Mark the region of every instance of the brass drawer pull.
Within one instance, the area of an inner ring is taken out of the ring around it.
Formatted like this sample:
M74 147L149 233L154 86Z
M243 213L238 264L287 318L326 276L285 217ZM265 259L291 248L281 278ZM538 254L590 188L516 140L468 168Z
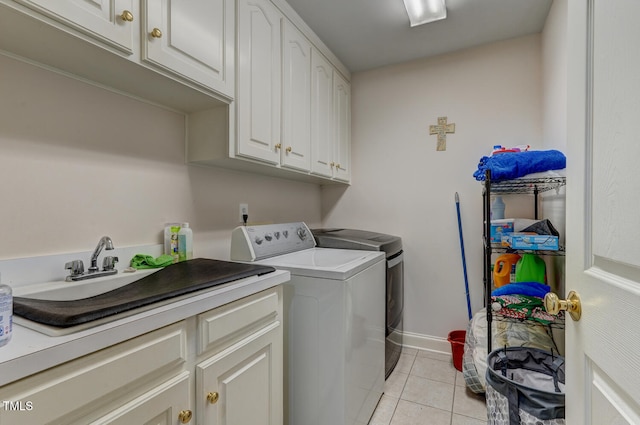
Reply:
M189 423L192 418L192 411L190 410L181 410L178 416L179 421L184 424Z
M218 401L219 397L219 393L217 392L209 392L207 395L207 400L211 403L209 404L214 404Z
M124 21L129 22L133 22L134 18L133 14L130 11L126 10L125 10L121 13L120 18Z

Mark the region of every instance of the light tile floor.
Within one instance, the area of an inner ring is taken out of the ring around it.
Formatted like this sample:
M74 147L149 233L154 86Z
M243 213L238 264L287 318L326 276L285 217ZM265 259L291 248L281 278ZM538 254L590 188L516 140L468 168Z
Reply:
M383 395L368 425L487 425L486 406L484 396L475 394L466 388L462 373L454 368L450 355L408 348L404 348L401 357L396 367L385 383Z

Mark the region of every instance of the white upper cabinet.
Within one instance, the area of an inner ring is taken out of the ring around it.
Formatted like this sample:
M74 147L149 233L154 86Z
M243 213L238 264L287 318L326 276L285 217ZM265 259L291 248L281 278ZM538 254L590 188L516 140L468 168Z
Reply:
M90 0L77 0L55 1L47 0L16 0L16 2L52 18L125 53L131 54L133 46L133 34L138 25L133 23L140 17L134 15L133 0L114 0L110 1Z
M228 105L235 95L235 0L108 0L0 0L0 49L107 87L184 112L191 112Z
M350 87L348 81L349 73L284 0L238 0L236 23L236 97L230 109L214 108L193 113L189 117L187 161L207 165L222 166L318 183L333 182L350 183ZM227 128L220 130L225 121L229 123Z
M343 182L349 182L351 177L350 170L350 85L332 65L317 51L313 49L312 56L312 118L311 122L312 136L312 173Z
M159 67L175 73L181 77L204 85L232 98L234 93L234 41L235 2L231 0L174 1L170 0L144 0L143 5L142 43L143 47L142 59Z
M236 152L238 156L264 161L273 164L279 164L281 143L281 71L281 31L282 15L269 0L238 0L238 20L237 119L236 129L237 133Z
M311 45L305 36L292 25L289 21L285 21L283 29L283 101L282 109L283 117L281 159L282 166L306 171L310 171L311 128L310 130L311 110Z

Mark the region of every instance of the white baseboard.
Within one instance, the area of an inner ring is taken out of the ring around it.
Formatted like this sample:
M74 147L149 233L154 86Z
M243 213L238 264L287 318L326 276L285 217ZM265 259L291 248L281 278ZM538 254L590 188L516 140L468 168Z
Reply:
M403 347L413 348L447 354L451 354L451 345L446 338L431 336L408 332L402 332L402 337Z

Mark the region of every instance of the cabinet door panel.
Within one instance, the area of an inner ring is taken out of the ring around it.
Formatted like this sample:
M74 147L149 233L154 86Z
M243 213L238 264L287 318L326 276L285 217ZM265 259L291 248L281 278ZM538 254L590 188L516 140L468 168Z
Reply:
M334 179L349 182L350 180L350 89L350 85L336 71L334 74L334 91L333 95L334 113L334 159L335 163L334 174Z
M278 321L254 335L240 342L219 354L199 364L196 368L196 402L198 418L204 423L215 425L249 424L256 425L281 425L283 420L282 396L283 392L282 371L282 327ZM216 401L212 403L207 398L208 393L217 393Z
M183 373L128 403L104 417L91 423L91 425L129 425L133 424L152 425L170 425L179 423L178 416L182 410L189 410L190 406L189 393L189 372Z
M310 127L311 109L311 45L303 35L289 22L285 21L283 32L284 36L283 43L283 107L282 166L310 171L311 132Z
M70 0L62 1L40 0L16 0L17 2L48 16L66 25L73 27L81 32L128 54L132 54L134 28L137 28L135 20L140 17L133 16L134 22L125 21L120 16L125 10L132 12L133 0L102 1L98 0Z
M316 51L312 50L312 104L311 109L312 115L311 119L312 173L332 178L334 161L333 158L333 99L333 69L330 63Z
M188 1L190 2L170 0L146 0L145 5L146 21L143 26L143 37L145 48L143 60L171 71L183 77L204 85L233 98L234 23L234 4L232 0ZM158 38L151 35L153 29L159 29L162 34Z
M281 76L281 57L280 36L282 16L268 0L240 0L238 16L238 59L238 86L237 155L279 164L280 153L276 146L280 144Z

